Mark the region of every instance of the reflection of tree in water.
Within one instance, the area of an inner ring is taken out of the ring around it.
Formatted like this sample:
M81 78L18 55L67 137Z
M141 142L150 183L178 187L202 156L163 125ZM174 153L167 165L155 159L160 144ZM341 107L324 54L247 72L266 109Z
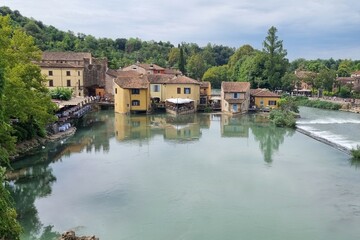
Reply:
M251 129L256 141L257 141L259 142L259 146L264 155L264 161L268 163L271 163L274 152L278 151L280 145L283 143L285 135L290 136L294 133L294 130L290 129L282 128L277 127L271 124L261 120L264 120L262 119L257 119L259 120L257 124L251 125Z
M18 219L23 229L23 238L28 239L57 239L59 235L58 233L52 231L52 226L43 226L38 216L37 210L35 206L35 199L48 196L52 190L52 184L56 181L56 177L53 174L52 169L49 165L50 163L49 158L46 152L33 156L32 159L38 159L35 163L35 165L25 167L20 163L14 164L14 170L7 173L7 176L11 182L7 187L14 200L18 215ZM16 169L17 165L22 168Z
M350 161L350 166L351 166L357 169L360 168L360 160L359 159L351 158Z

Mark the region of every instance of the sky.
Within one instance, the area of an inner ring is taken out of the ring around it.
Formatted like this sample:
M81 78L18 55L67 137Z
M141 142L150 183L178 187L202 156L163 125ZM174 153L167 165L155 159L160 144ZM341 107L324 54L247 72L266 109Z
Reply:
M277 34L288 53L287 57L291 60L299 58L312 59L330 59L349 59L356 60L360 59L360 0L354 0L126 0L0 0L0 6L7 6L14 10L18 10L23 16L30 17L40 21L47 25L52 25L61 30L93 35L98 38L139 38L145 41L168 41L175 45L182 42L195 43L202 47L209 43L238 48L245 44L249 44L257 49L262 49L262 44L270 27L275 26L278 30Z

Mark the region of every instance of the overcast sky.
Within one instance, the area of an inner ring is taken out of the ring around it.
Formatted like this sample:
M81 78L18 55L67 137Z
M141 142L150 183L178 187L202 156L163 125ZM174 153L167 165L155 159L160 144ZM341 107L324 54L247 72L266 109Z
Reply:
M284 47L288 52L288 58L292 60L302 57L308 59L325 58L360 60L360 0L211 0L85 0L0 0L0 5L8 6L13 10L19 10L22 15L35 18L47 25L52 25L62 30L70 30L76 33L90 34L96 37L123 38L137 37L143 40L168 41L175 45L181 42L191 42L203 46L209 43L234 47L238 48L244 44L249 44L258 49L262 49L262 43L265 38L270 27L275 26L278 30L278 36L283 42Z

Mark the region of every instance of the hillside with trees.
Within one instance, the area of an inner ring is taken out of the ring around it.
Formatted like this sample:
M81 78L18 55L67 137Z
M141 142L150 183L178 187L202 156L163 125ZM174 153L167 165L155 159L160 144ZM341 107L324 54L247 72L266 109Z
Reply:
M338 84L335 81L336 77L348 77L354 71L360 70L360 60L340 59L324 59L308 60L301 58L290 61L286 58L287 52L283 42L278 36L276 27L270 27L266 36L264 35L263 46L262 50L254 49L251 45L245 44L237 49L221 45L209 44L201 48L197 43L188 43L184 42L176 46L167 41L144 41L138 38L96 38L91 35L69 31L62 31L53 26L48 26L41 22L21 15L19 11L10 9L6 7L0 7L0 15L10 15L12 25L23 28L28 35L34 37L37 47L43 51L63 51L90 52L96 57L107 57L110 68L117 69L137 62L154 63L164 67L179 69L185 74L192 78L211 82L214 88L220 88L221 81L249 81L253 89L257 87L288 91L292 90L299 80L294 74L295 70L309 71L315 73L314 77L306 79L307 83L312 85L314 90L321 88L327 91L332 91L333 86Z

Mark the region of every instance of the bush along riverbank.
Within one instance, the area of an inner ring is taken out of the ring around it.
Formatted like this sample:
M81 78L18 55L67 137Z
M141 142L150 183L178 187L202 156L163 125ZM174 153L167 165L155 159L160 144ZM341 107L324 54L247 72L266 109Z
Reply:
M279 100L278 105L279 108L277 109L272 110L269 117L271 122L273 122L275 125L279 127L283 127L296 128L296 117L299 111L298 110L298 106L294 99L290 97L286 97Z
M360 162L360 147L358 144L357 148L354 148L350 150L352 156L352 160L358 162Z
M306 97L295 97L295 99L296 103L300 106L303 106L317 108L331 110L338 110L342 108L342 105L337 103L327 102L329 101L315 100L311 100Z

